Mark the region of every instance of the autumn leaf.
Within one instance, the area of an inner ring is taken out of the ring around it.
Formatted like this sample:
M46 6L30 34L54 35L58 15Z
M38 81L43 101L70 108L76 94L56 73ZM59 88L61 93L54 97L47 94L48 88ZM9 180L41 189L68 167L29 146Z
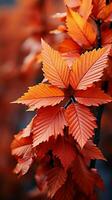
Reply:
M88 106L97 106L102 104L107 103L112 101L112 98L101 90L100 88L94 87L90 87L92 88L88 88L87 90L80 90L79 92L79 90L75 92L74 96L77 102L79 102L81 104Z
M87 48L92 46L95 41L96 37L96 33L91 24L83 19L84 18L80 16L77 12L73 11L70 9L68 9L66 24L67 25L68 35L76 42L81 46L86 47L87 47Z
M97 17L100 19L101 19L107 22L112 21L112 3L110 3L110 4L104 7L100 12Z
M52 107L48 106L50 107L42 108L38 111L37 115L34 120L32 132L33 132L33 145L34 147L41 143L45 141L48 141L50 136L54 136L56 139L58 135L63 135L63 130L65 125L67 125L66 120L65 122L64 112L63 108L61 108L57 106Z
M31 137L21 138L21 139L16 136L11 145L12 153L12 155L17 155L15 156L26 158L24 159L32 157L32 141Z
M68 176L66 181L62 186L56 193L53 199L54 200L73 200L74 198L74 192L75 194L74 188L74 184L71 176Z
M70 83L72 87L76 90L84 90L88 87L92 86L93 82L99 81L101 78L103 74L104 69L107 67L108 67L108 56L110 49L109 47L105 47L100 49L91 51L81 55L74 63L72 67L72 70L70 76Z
M61 167L54 167L53 169L49 170L49 172L47 174L47 178L48 192L48 196L52 198L60 187L64 184L66 180L66 176L67 176L63 168Z
M92 4L92 0L87 0L89 1L82 0L82 1L79 11L80 14L86 21L90 15L92 11L93 5Z
M58 137L56 143L54 145L52 151L53 149L53 154L59 158L64 168L67 170L68 168L71 164L74 159L75 161L76 154L75 149L72 144L63 137Z
M54 86L52 86L48 84L40 83L40 84L29 88L28 92L23 95L25 96L23 96L14 102L15 103L19 103L24 104L30 107L29 108L28 110L35 110L37 107L38 109L43 106L44 107L49 106L49 105L53 106L61 102L64 98L64 92L58 88L57 88Z
M80 146L82 149L86 143L90 137L91 138L94 134L94 130L96 127L95 118L89 110L89 109L84 106L80 105L76 103L75 104L71 104L66 110L65 113L66 119L68 123L69 129L69 134L71 134Z
M22 175L26 174L30 167L33 162L34 152L33 153L32 142L32 138L30 137L20 138L20 134L19 134L17 135L16 135L11 145L11 147L12 155L16 156L16 157L18 160L18 162L14 170L15 173L18 174Z
M99 13L101 13L104 8L105 8L106 4L106 0L93 0L93 10L92 11L94 16L97 18Z
M58 48L61 53L69 52L73 52L75 54L76 53L80 54L81 50L81 47L75 42L71 39L69 38L65 38L64 41L59 44L59 48Z
M100 149L90 140L91 141L88 141L84 147L81 152L85 158L85 159L90 161L91 159L94 160L106 160L103 155Z
M14 173L19 174L22 176L26 174L28 171L33 161L33 160L34 159L30 158L25 160L23 159L19 159L17 164L14 170Z
M21 131L16 135L15 134L15 139L19 140L23 138L30 138L32 130L33 122L34 117L33 119L32 117L32 119L28 125Z
M68 87L69 83L69 70L70 72L69 68L61 56L59 52L51 48L47 43L42 40L42 53L43 67L43 71L45 76L49 81L52 85L62 88L64 88Z
M77 160L75 161L72 169L73 177L74 180L79 187L80 191L81 191L88 196L91 196L93 193L93 191L95 187L96 186L101 188L103 185L102 186L102 181L100 177L97 173L97 172L92 171L91 169L89 170L87 166L85 164L83 160L80 156L77 156Z
M66 5L68 5L66 6L73 8L71 7L75 8L80 6L81 2L81 0L64 0L65 4Z
M101 35L102 39L102 45L105 46L109 44L112 44L112 29L107 29L102 31L102 37ZM108 38L107 36L108 34Z

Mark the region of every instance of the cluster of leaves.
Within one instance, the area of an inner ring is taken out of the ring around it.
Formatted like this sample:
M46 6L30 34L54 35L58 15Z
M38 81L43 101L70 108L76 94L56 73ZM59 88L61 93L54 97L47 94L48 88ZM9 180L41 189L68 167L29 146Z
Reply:
M103 182L96 169L91 168L90 165L91 160L98 159L106 160L105 159L99 148L93 143L94 131L98 127L97 120L92 111L96 109L96 107L112 101L112 98L106 92L105 83L110 81L111 55L112 31L111 27L112 15L112 3L107 5L105 0L96 1L98 0L65 0L65 4L67 5L67 12L59 14L57 15L63 24L56 29L64 33L64 40L58 46L58 50L55 50L42 39L42 51L41 56L42 58L44 78L42 83L29 88L28 92L25 94L15 102L27 105L29 111L35 111L36 113L34 117L27 127L16 135L11 146L12 150L12 154L16 156L18 163L15 169L15 172L23 175L27 172L34 161L38 161L37 172L36 177L38 185L41 190L46 186L48 197L55 200L71 200L75 198L81 200L89 199L93 200L97 199L95 191L96 188L103 189Z

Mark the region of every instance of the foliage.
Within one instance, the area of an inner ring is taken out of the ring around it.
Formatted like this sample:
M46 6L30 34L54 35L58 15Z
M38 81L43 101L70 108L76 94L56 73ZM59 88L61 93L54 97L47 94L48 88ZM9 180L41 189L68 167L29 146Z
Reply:
M34 161L37 160L40 164L42 168L42 175L44 176L43 187L47 183L48 198L49 197L56 200L71 200L75 198L81 200L89 199L92 200L97 198L95 191L96 188L103 189L103 182L97 171L94 167L90 167L91 160L101 159L105 161L105 159L99 148L94 143L94 137L99 134L99 128L100 124L99 119L103 103L103 105L112 101L111 93L106 86L109 85L111 79L110 70L112 62L112 51L111 47L112 39L111 29L112 13L112 3L106 5L106 1L89 0L87 3L83 0L65 0L66 9L66 13L57 15L62 24L60 29L60 24L57 29L63 36L63 41L58 44L55 50L42 39L42 49L41 56L43 67L42 67L44 78L42 83L29 88L28 92L14 102L24 104L28 107L29 111L35 110L35 115L30 124L23 130L16 135L11 146L12 150L12 154L16 156L18 163L16 167L15 172L23 175L27 172ZM99 106L98 114L94 116L97 110L97 106ZM104 38L107 33L108 35L108 39ZM39 166L37 166L37 175L38 171ZM57 33L55 29L53 33Z

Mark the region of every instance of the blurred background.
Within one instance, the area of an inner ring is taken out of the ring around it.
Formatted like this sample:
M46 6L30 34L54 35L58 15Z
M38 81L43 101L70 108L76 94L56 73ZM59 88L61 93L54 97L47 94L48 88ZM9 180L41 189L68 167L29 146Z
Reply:
M32 117L33 113L25 112L25 107L21 105L17 105L9 103L15 100L19 97L26 91L28 87L35 84L39 82L42 78L41 64L39 64L39 57L41 48L40 41L41 37L50 43L54 44L62 38L60 34L57 35L49 34L49 32L57 27L57 22L51 16L57 12L63 12L64 9L63 0L0 0L0 200L26 200L41 199L43 200L47 198L36 189L36 184L34 176L35 172L35 166L30 170L28 174L21 178L20 178L13 174L13 170L16 163L14 159L11 155L10 149L10 145L14 134L18 132L21 129L25 127ZM97 162L97 167L105 182L106 187L105 191L99 193L99 200L112 200L112 139L112 106L110 103L105 109L102 119L102 123L101 138L100 146L108 160L108 162L100 161Z
M39 190L35 189L36 188L36 184L34 176L35 172L35 169L28 172L28 174L21 178L19 178L13 174L13 170L15 166L16 162L11 155L10 149L10 145L14 134L26 126L32 117L33 113L25 112L26 108L24 106L12 104L10 102L14 101L24 93L28 88L28 87L37 83L42 79L41 65L39 63L39 56L41 48L40 39L43 38L50 43L54 43L60 39L59 36L50 35L48 31L55 29L57 26L57 24L51 16L57 12L62 12L64 8L63 1L59 0L16 0L0 0L0 200L18 200L41 199L45 199L44 194L40 194Z

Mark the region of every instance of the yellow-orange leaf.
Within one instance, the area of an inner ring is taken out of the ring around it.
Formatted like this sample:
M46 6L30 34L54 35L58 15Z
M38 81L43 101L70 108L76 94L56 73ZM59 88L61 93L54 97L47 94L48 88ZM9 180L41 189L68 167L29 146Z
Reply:
M81 0L64 0L64 1L67 6L73 8L71 7L75 8L80 6L81 2Z
M107 103L112 101L112 98L101 90L102 89L95 87L91 87L93 88L87 88L89 89L85 90L76 91L74 97L75 95L75 99L80 103L87 106L97 106L102 104Z
M44 107L48 106L49 105L53 106L61 102L64 98L64 93L61 89L54 87L56 86L47 85L49 84L40 83L40 84L29 88L28 92L23 95L25 96L23 96L16 101L14 102L17 103L21 103L26 105L29 106L29 110L35 110L37 107L38 109L43 106Z
M80 16L77 12L73 11L70 9L68 9L67 15L67 19L66 23L67 25L68 33L70 36L75 41L80 45L86 47L91 47L95 41L96 37L96 33L92 26L89 22L85 21L83 17Z
M56 139L58 135L63 135L63 131L65 124L66 126L66 122L65 120L63 108L61 108L57 106L52 107L48 106L50 107L42 108L38 111L37 115L34 120L33 127L33 131L32 129L33 135L33 145L34 147L41 143L45 141L48 141L50 136L54 136Z
M42 40L42 55L43 67L43 71L45 76L51 84L56 86L59 87L64 88L68 87L69 83L69 68L66 63L61 56L59 52L51 48L47 43Z
M82 1L79 11L80 15L86 20L87 20L91 13L93 7L92 4L92 0L86 0L88 1L83 0Z
M110 50L109 46L108 48L103 48L98 50L94 50L81 55L75 62L73 65L72 70L70 76L70 83L73 88L77 90L86 89L88 87L92 86L93 82L99 81L101 77L103 74L104 69L108 66L108 55Z
M96 128L95 118L89 110L89 109L84 106L77 104L72 104L66 109L65 114L68 123L69 129L69 134L71 134L80 146L82 149L84 145L85 145L89 138L91 138L94 134L94 128Z

